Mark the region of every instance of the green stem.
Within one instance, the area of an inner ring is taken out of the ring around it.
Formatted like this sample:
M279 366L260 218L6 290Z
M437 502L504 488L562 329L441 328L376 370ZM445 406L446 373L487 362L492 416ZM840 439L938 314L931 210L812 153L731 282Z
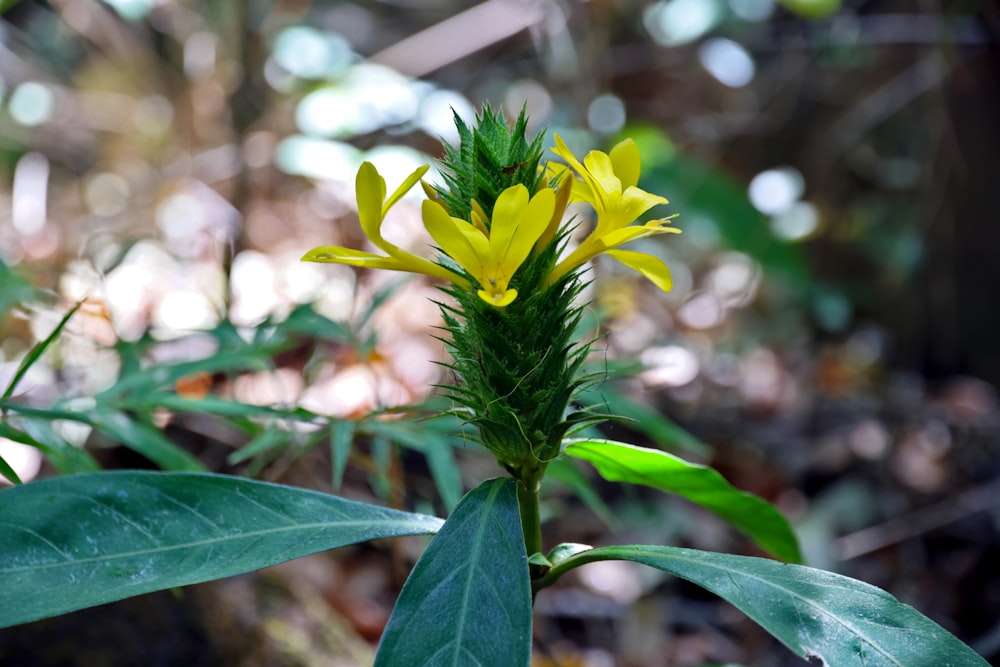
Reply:
M534 470L529 473L518 477L517 494L519 509L527 556L542 552L542 546L541 525L539 509L539 496L542 471Z

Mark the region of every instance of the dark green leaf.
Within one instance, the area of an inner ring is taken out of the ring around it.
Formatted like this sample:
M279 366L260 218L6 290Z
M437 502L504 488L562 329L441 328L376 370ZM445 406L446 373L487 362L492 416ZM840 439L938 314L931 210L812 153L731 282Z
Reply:
M21 480L14 469L0 455L0 474L10 482L17 485L23 484Z
M515 490L515 481L509 478L489 480L466 495L422 556L405 584L382 639L376 659L376 667L468 667L528 667L530 656L532 611L528 568Z
M310 491L221 475L129 471L98 473L51 478L0 491L0 628L144 593L221 578L265 567L312 553L376 538L435 532L442 522L434 517L400 512Z
M783 564L772 560L699 551L674 547L634 545L597 548L571 557L555 567L549 576L554 579L570 568L600 560L627 560L642 563L686 579L711 591L736 606L798 655L820 665L835 667L986 667L987 663L968 647L934 622L881 589L844 576L803 566Z
M591 462L601 475L611 481L641 484L679 495L714 512L752 539L762 548L786 562L802 562L796 537L788 522L773 506L757 496L734 488L715 470L706 466L690 463L669 453L606 440L570 441L565 448L565 454Z

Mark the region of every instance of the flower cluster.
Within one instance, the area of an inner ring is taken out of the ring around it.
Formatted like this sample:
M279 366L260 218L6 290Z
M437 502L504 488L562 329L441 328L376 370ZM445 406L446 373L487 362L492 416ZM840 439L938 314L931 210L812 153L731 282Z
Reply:
M476 428L474 437L495 456L501 465L530 489L536 486L549 462L559 454L564 435L606 416L570 408L574 394L594 379L581 372L589 348L577 335L583 306L577 300L581 288L580 267L602 253L632 268L666 291L672 286L669 269L660 258L621 247L642 237L678 231L666 219L634 224L654 207L668 201L639 188L640 156L634 141L624 140L607 153L595 150L578 160L558 135L552 152L562 161L544 161L541 137L528 141L524 114L509 129L502 115L485 109L472 129L456 117L461 142L446 148L442 162L443 188L423 184L422 222L438 251L437 262L408 252L388 242L381 233L386 214L426 174L427 166L414 171L387 199L385 181L370 163L362 164L356 178L358 214L364 234L381 254L336 246L317 247L303 259L425 274L441 280L453 300L440 303L454 382L443 386L466 421ZM569 241L581 220L564 218L569 202L589 204L597 220L575 249Z
M520 182L501 191L489 216L479 201L471 200L469 219L454 216L439 196L423 201L422 216L425 228L447 258L439 264L401 249L382 238L381 227L388 210L420 180L429 167L419 167L386 199L386 183L371 163L363 163L356 176L358 216L365 235L385 256L338 246L319 246L305 254L303 261L328 262L425 274L451 282L464 289L473 288L483 301L499 309L509 305L518 297L518 291L509 285L526 260L563 235L560 226L568 201L588 203L596 213L596 224L580 245L554 265L543 284L549 286L598 255L605 254L639 272L667 292L671 287L670 269L657 257L619 247L636 239L662 233L679 233L666 218L639 225L632 224L656 205L669 203L666 198L639 189L640 157L635 143L629 139L618 144L609 153L593 150L580 162L557 134L553 151L568 164L550 163L546 166L546 186L533 193Z

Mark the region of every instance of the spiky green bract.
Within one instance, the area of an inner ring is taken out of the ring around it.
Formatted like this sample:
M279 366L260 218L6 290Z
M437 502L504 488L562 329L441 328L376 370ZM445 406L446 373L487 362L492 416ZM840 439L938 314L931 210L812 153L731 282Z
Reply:
M509 285L517 291L517 298L504 308L489 304L472 291L455 285L447 289L454 299L453 304L441 304L447 335L442 337L451 352L455 383L444 387L446 393L461 406L468 422L476 427L475 438L488 449L507 470L534 492L548 462L558 456L563 438L573 428L597 418L589 413L566 413L573 395L591 378L577 376L590 345L575 343L582 308L574 303L582 287L574 271L547 285L566 234L561 231L539 248L518 268ZM529 140L526 135L527 122L523 110L511 129L507 127L503 114L486 106L472 129L456 116L460 144L447 147L442 169L448 187L438 191L451 216L471 219L473 198L491 217L497 198L506 189L521 183L533 194L547 185L540 167L542 136Z
M450 214L456 217L469 219L471 214L471 202L474 198L491 217L496 199L506 188L522 183L533 196L542 184L544 174L538 169L542 154L542 133L529 142L526 137L527 119L523 108L512 129L508 127L502 111L495 112L487 104L478 116L476 125L473 130L456 113L454 118L460 139L458 146L445 145L445 158L441 161L442 173L446 187L437 189Z
M543 290L540 286L546 274L543 267L551 262L550 249L525 268L518 281L519 298L506 308L496 309L468 291L455 288L449 290L456 302L454 306L442 305L447 335L445 339L453 357L450 366L457 376L457 383L444 389L452 399L466 407L466 419L477 428L476 439L492 453L511 474L523 480L541 474L548 462L558 456L563 438L569 430L590 418L587 414L567 414L567 408L574 394L590 378L577 376L590 346L574 342L582 309L573 303L580 289L578 278L570 276Z

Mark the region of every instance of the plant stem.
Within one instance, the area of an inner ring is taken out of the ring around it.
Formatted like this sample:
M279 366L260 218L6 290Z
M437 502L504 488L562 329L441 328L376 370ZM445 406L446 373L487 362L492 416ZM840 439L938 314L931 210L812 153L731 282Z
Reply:
M536 469L518 476L517 495L520 515L527 556L542 552L541 526L539 508L539 500L540 484L543 471Z

